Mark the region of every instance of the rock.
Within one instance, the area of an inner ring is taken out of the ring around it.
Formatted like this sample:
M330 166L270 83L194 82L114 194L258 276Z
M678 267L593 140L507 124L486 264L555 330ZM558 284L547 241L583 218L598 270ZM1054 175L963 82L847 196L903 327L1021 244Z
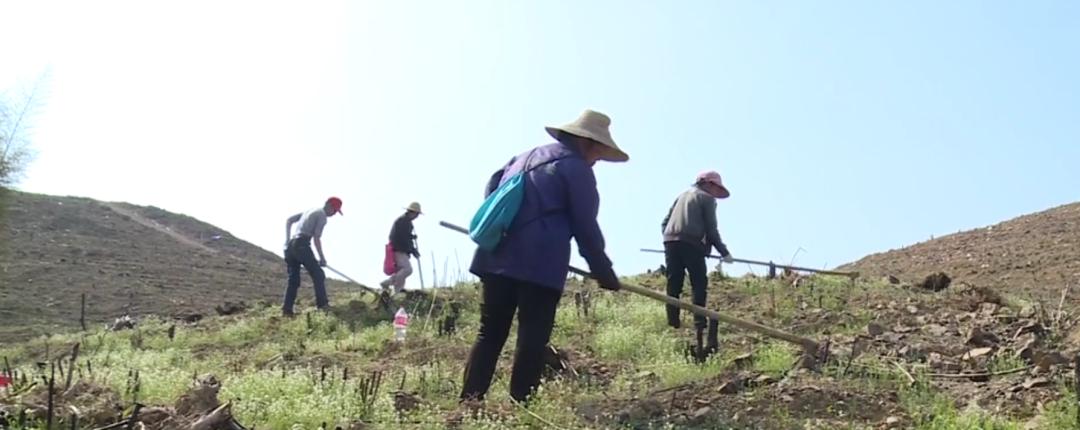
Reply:
M1052 384L1052 382L1050 379L1043 377L1039 377L1035 378L1030 378L1025 381L1022 385L1024 389L1030 389L1040 387L1048 386Z
M930 322L929 321L928 317L925 315L920 315L915 318L915 322L916 324L922 326L922 325L926 325Z
M887 343L892 344L899 344L904 340L905 336L899 333L887 333L882 335L882 339Z
M917 307L913 305L907 305L906 310L909 314L916 315L920 312L918 308L919 307Z
M137 325L137 321L128 315L124 315L124 316L117 318L108 328L109 331L118 331L134 329Z
M881 325L875 322L872 322L867 325L867 332L869 336L876 337L881 335L885 333L885 328Z
M962 355L961 359L966 361L989 355L994 349L990 347L984 347L980 348L971 349Z
M717 392L724 394L736 394L742 390L745 386L745 381L742 377L738 377L733 380L725 382L717 388Z
M929 275L925 280L917 285L920 288L936 292L941 291L949 287L952 281L950 277L942 271L938 273Z
M712 412L711 407L706 406L698 409L694 411L691 417L694 420L698 420L704 418Z
M1051 367L1058 365L1066 365L1070 363L1069 359L1059 352L1046 352L1039 354L1035 354L1035 364L1039 370L1044 372L1049 371Z
M916 327L911 327L905 326L901 324L898 324L892 328L892 332L904 334L909 333L916 331Z
M962 370L962 366L958 363L954 362L938 353L929 353L927 363L931 368L944 373L957 373Z
M979 347L993 347L998 345L1001 341L999 337L993 333L982 329L983 328L975 327L972 331L966 342L967 345Z
M898 352L899 356L918 361L924 359L927 355L923 345L921 344L907 344L902 347Z
M928 352L936 352L940 354L945 357L956 357L966 352L969 348L961 345L951 344L945 345L939 344L927 349Z
M753 380L754 386L759 386L770 385L779 381L776 378L769 375L762 374Z
M750 353L746 353L735 357L733 360L733 363L736 369L740 369L749 367L753 361L753 355Z
M215 306L215 311L221 316L225 316L238 314L242 313L248 309L248 306L243 302L233 302L227 301L222 304Z
M979 304L978 313L984 317L988 318L993 316L998 310L1000 306L994 303L987 302L983 302Z
M888 416L890 417L886 418L885 423L888 428L895 428L900 426L901 420L900 418L893 416Z
M949 330L945 327L937 324L930 324L923 327L923 331L929 335L935 337L941 337L947 334Z
M1020 340L1020 346L1016 353L1016 357L1028 362L1032 362L1035 356L1038 339L1032 334L1027 334L1026 337Z

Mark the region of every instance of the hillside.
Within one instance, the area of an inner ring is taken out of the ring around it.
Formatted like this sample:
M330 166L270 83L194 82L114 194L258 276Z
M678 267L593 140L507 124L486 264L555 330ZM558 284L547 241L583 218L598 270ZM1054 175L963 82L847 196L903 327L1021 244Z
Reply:
M7 203L0 235L0 342L21 339L34 335L79 327L80 294L87 294L87 322L96 325L126 314L180 316L206 315L225 302L277 301L282 291L284 266L278 256L234 237L224 230L189 217L168 212L158 208L95 201L90 199L11 192L6 198Z
M393 299L411 314L407 342L395 343L390 322L395 305L386 309L369 295L339 294L326 313L302 305L300 318L283 318L272 301L226 316L177 321L174 315L236 297L180 278L178 299L156 311L147 300L128 302L141 315L131 327L111 331L100 326L0 345L0 372L16 375L12 387L0 391L0 428L47 429L48 379L56 367L54 399L57 428L137 427L153 430L271 428L411 429L415 428L644 429L836 429L999 430L1080 429L1073 360L1080 350L1080 317L1073 306L1033 306L1032 300L1061 289L1032 282L1028 289L961 284L936 292L866 277L856 281L835 277L727 278L712 274L708 308L813 340L823 347L807 367L800 349L788 342L721 324L720 351L702 362L690 354L694 333L686 312L681 330L667 327L663 305L629 292L609 292L574 281L567 286L545 358L545 383L526 409L508 399L507 390L515 333L511 331L486 403L458 403L462 369L479 327L480 290L467 283L448 289L408 292ZM246 284L245 291L277 299L276 258L198 221L151 208L24 194L10 207L7 220L23 220L4 231L28 245L8 247L4 270L22 275L24 285L60 285L84 272L119 286L115 301L135 292L166 297L166 291L128 273L185 273L217 288L249 278L266 281ZM994 226L990 237L1014 242L1008 248L1049 267L1069 270L1068 247L1053 247L1072 226L1076 208L1067 206ZM976 231L937 240L974 249L1001 250ZM42 294L24 303L62 302L52 324L71 328L70 299ZM661 292L667 281L656 272L623 279L627 283ZM36 317L34 307L23 303L20 318ZM913 272L890 272L913 280L923 275ZM110 269L107 261L127 262L124 269ZM951 270L928 262L926 270ZM4 301L15 290L4 284ZM908 255L933 261L929 253ZM93 240L107 244L90 249Z
M103 428L131 415L135 403L143 404L136 429L191 429L221 403L236 421L249 428L288 429L672 429L866 429L972 430L1077 429L1077 402L1069 383L1074 376L1061 339L1078 327L1074 314L1038 320L1003 298L977 289L955 288L936 293L875 282L852 284L845 279L808 278L793 290L788 280L713 279L710 307L830 344L827 361L815 371L798 367L799 350L790 344L723 325L720 353L699 364L685 353L693 334L686 313L682 330L666 328L663 305L640 296L602 291L593 286L571 285L558 312L542 389L525 410L507 398L514 332L507 343L487 402L458 404L462 368L478 329L480 293L471 284L444 290L411 292L396 299L412 316L405 344L394 343L390 314L365 297L341 297L328 313L307 311L301 318L283 319L274 307L255 307L242 314L207 318L192 324L146 317L132 330L83 332L35 339L0 349L18 376L9 394L0 393L0 418L26 415L26 428L46 428L47 394L38 362L57 366L57 428L69 428L69 410L79 410L79 428ZM625 281L656 290L664 285L664 279L650 274ZM77 369L69 389L62 369Z
M956 281L1011 291L1023 291L1040 300L1056 300L1065 284L1080 285L1080 203L1075 203L1023 216L991 226L941 237L900 249L871 255L853 263L841 267L842 270L854 270L873 277L894 276L908 282L916 282L935 272L944 271Z

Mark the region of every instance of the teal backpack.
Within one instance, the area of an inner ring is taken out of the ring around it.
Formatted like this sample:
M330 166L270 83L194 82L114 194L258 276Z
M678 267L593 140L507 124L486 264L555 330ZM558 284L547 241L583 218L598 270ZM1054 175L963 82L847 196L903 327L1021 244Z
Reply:
M507 233L519 210L525 194L526 174L537 168L562 159L559 157L527 168L513 175L488 196L472 218L469 228L469 236L483 251L493 251Z

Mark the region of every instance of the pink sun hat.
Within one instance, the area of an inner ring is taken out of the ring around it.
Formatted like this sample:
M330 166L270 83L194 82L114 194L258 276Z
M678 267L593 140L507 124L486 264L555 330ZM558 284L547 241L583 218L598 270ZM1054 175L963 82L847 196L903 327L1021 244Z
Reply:
M709 183L719 186L720 192L717 194L713 194L713 197L720 199L728 198L730 194L729 190L723 185L721 177L719 173L715 171L705 171L698 174L696 180L696 184Z

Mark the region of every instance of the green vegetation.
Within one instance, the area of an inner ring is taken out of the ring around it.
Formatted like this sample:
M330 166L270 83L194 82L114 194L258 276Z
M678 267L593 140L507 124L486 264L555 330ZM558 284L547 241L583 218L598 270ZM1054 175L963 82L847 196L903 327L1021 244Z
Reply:
M375 306L369 296L338 297L331 313L308 313L293 319L281 318L273 307L250 310L242 315L208 319L191 326L150 319L141 321L135 330L58 335L0 348L0 356L6 356L22 373L38 375L34 363L59 357L79 342L82 379L111 388L128 408L136 401L149 405L171 405L202 375L213 374L221 381L220 401L230 401L239 422L259 428L284 429L344 426L361 420L374 428L441 428L453 423L461 428L755 428L880 428L888 417L896 417L902 427L931 430L1024 428L1028 418L1010 417L959 404L926 377L926 369L911 369L918 382L914 384L888 360L867 355L848 362L849 351L841 353L818 373L802 373L781 384L770 385L789 376L800 354L795 346L722 327L722 351L698 365L685 355L693 329L668 329L662 305L644 298L586 288L590 307L578 307L569 292L558 313L552 344L567 352L572 370L546 381L527 409L510 401L507 390L513 334L509 340L486 405L475 414L457 405L462 367L478 325L478 291L472 284L439 291L435 304L428 294L411 294L404 304L414 317L404 347L393 343L389 314ZM793 290L787 282L756 279L729 279L719 286L716 300L730 301L728 312L819 338L861 332L875 314L867 309L847 310L867 290L902 302L912 293L863 283L854 295L848 281L813 279L814 287ZM1067 394L1047 405L1038 428L1076 428L1075 395ZM737 393L717 394L718 387L738 374L773 378L774 383L749 384ZM440 336L438 328L451 302L462 304L455 334ZM991 372L1023 366L1024 362L1005 354L996 356L986 365ZM382 387L369 401L360 392L372 372L382 372ZM394 404L398 391L422 398L422 404L400 410ZM657 288L663 280L642 276L633 281ZM655 398L662 411L649 416L649 399ZM770 318L756 314L775 303L776 314ZM131 373L139 372L138 389L132 390ZM683 404L678 422L669 407ZM690 314L683 313L685 325L692 327ZM750 352L749 361L735 358Z

